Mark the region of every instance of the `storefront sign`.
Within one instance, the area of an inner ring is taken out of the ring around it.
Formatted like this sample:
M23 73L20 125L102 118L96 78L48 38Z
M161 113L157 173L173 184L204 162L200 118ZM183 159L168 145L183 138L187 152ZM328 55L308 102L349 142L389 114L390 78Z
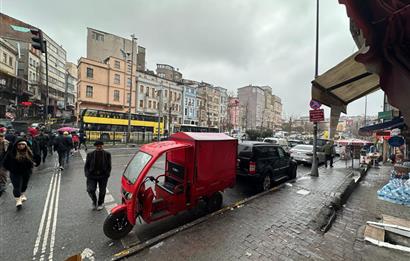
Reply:
M378 112L378 119L391 120L393 117L393 111L392 110L388 111Z
M324 121L324 109L317 109L313 110L310 110L309 112L310 118L310 122L319 122Z
M397 129L392 129L391 132L391 136L396 136L400 135L401 131L400 129L396 128Z
M391 137L388 141L389 145L393 147L399 147L403 145L404 144L404 140L403 137L398 136L395 136Z

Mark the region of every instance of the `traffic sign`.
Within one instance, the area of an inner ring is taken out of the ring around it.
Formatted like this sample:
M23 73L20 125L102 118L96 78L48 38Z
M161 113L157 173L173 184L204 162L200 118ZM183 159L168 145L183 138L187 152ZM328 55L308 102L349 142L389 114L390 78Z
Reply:
M310 102L310 107L315 110L315 109L319 109L321 107L321 103L318 101L312 99Z
M311 122L319 122L324 121L324 109L314 109L316 110L311 110L309 111L310 119Z

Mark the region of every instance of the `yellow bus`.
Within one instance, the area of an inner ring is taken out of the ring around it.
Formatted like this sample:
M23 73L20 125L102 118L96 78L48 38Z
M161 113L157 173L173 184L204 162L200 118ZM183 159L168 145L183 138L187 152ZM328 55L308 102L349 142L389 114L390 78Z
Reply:
M80 125L80 130L85 131L88 140L96 140L100 139L106 141L124 141L128 130L128 113L91 109L85 109L81 112ZM131 114L131 140L148 141L154 136L158 135L158 131L160 131L160 135L164 135L164 125L163 118L160 119L158 124L158 117L156 116L137 114ZM159 124L159 130L157 129Z

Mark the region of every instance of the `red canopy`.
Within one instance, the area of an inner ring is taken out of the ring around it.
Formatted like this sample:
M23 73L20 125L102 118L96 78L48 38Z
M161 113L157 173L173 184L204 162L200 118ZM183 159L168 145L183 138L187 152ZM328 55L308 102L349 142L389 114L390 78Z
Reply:
M410 106L408 106L408 102L410 95L410 56L410 4L408 0L339 0L339 3L346 5L347 14L352 20L353 27L352 34L356 42L362 53L356 57L356 60L364 64L370 72L380 75L380 86L386 94L390 104L400 109L404 117L405 121L409 126L410 120Z

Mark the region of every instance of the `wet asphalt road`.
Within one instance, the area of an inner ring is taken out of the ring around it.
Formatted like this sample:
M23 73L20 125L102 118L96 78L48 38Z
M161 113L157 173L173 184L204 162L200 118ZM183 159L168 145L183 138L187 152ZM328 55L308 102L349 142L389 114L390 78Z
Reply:
M120 241L113 241L106 237L102 230L102 225L110 209L121 202L120 193L121 176L126 165L136 151L136 148L108 149L112 154L113 168L107 189L106 204L106 209L101 211L92 211L91 202L86 191L85 180L83 169L85 157L85 152L75 153L66 169L61 172L56 169L56 154L48 158L47 162L34 170L27 192L28 200L20 211L16 211L14 199L12 193L12 187L8 186L7 191L0 198L0 260L64 260L70 256L80 253L93 257L97 260L110 260L111 256L128 246L146 240L191 221L206 214L199 209L181 213L176 216L149 224L138 224L128 236ZM226 190L224 194L224 205L228 205L255 194L256 192L246 179L238 179L235 188ZM307 175L311 168L299 164L298 169L298 177ZM153 176L161 173L165 159L161 159L159 163L153 170Z

